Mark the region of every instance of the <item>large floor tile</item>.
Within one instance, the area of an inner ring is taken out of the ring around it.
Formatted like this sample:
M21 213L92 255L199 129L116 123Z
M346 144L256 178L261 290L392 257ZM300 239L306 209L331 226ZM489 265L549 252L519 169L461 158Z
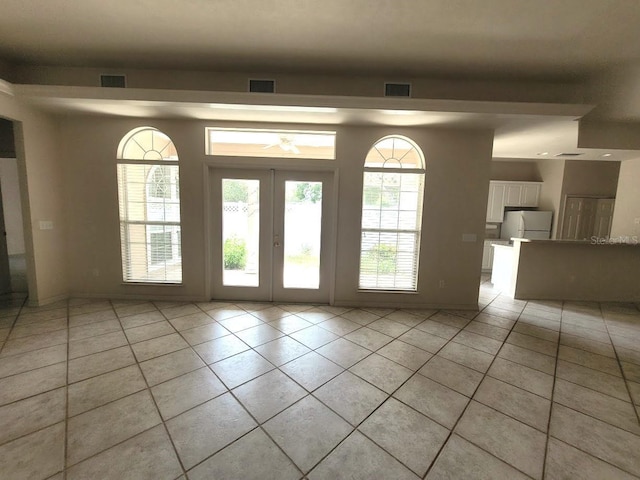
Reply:
M236 336L240 338L245 343L251 347L256 347L281 337L285 334L278 330L267 324L262 324L247 329L237 333Z
M340 478L347 478L351 480L384 480L388 479L401 480L415 480L419 478L387 453L364 436L358 432L355 432L341 444L308 475L309 480L332 480Z
M253 351L246 351L213 364L210 366L213 370L229 389L234 388L275 368L271 363L266 360L257 353Z
M0 407L0 445L45 427L64 421L66 414L66 390L64 387Z
M175 416L189 409L226 392L227 389L211 370L207 366L200 369L187 373L168 381L152 387L151 391L162 416L166 420Z
M181 350L140 363L140 367L149 385L153 386L205 366L205 364L197 354L190 348Z
M548 445L545 470L545 479L550 480L564 480L569 479L594 480L612 479L621 480L632 480L637 478L617 468L554 438L550 438Z
M274 365L279 366L284 364L309 352L310 349L293 339L288 337L282 337L255 348L257 352L268 360Z
M0 358L0 378L21 373L39 368L66 361L67 355L67 344L61 344L6 357Z
M387 398L387 394L356 376L347 371L338 376L324 385L314 392L315 396L354 426L359 424Z
M70 384L112 371L120 369L136 363L135 358L129 346L125 345L113 349L70 360L68 366L68 380Z
M15 355L67 343L68 337L68 333L66 329L53 332L35 335L6 341L6 342L0 353L0 358L12 355Z
M70 328L69 329L69 341L74 341L106 334L109 333L121 331L120 322L116 319L112 319Z
M377 351L378 354L389 359L414 371L421 367L428 360L432 357L432 354L412 345L411 345L399 340L394 340Z
M345 338L359 345L372 351L376 351L390 342L394 339L392 337L367 327L358 327L360 328L346 335Z
M320 327L330 331L335 334L339 336L343 336L360 328L362 326L339 316L337 316L316 324Z
M550 375L554 375L556 364L556 359L555 357L539 353L525 348L506 343L505 342L497 356L545 373Z
M446 444L426 477L427 480L455 480L466 479L489 480L526 480L530 478L501 460L457 435L453 434Z
M553 403L550 427L550 435L581 450L634 475L640 476L640 456L636 454L640 449L640 437L636 435L561 405Z
M257 426L254 421L231 395L227 393L188 411L168 421L167 426L179 456L186 469L190 469L195 465L237 439Z
M136 343L158 337L170 334L176 331L168 321L162 321L125 330L125 334L131 344Z
M640 435L640 426L633 405L629 401L624 401L561 379L557 379L555 385L553 401L601 420L610 424Z
M263 423L295 402L307 395L307 392L283 373L276 369L269 372L261 376L234 389L233 393L236 397L247 409L259 423Z
M450 434L449 430L434 422L423 415L394 399L390 398L360 426L359 430L422 478Z
M417 329L413 329L398 337L398 339L433 354L437 353L447 342L447 340L441 337Z
M431 380L421 375L415 375L394 394L395 398L412 407L449 429L453 428L469 401L469 398Z
M384 357L374 353L359 362L348 370L357 375L390 395L413 374L413 371Z
M308 472L326 455L352 431L352 427L312 396L308 396L271 419L263 426L271 437L285 452L304 473Z
M543 432L547 433L551 402L547 399L536 395L512 385L490 377L486 377L481 384L473 398L476 401L488 406L520 421Z
M601 355L570 347L564 345L560 345L558 359L563 360L581 365L585 367L601 371L613 375L622 376L619 365L616 359Z
M68 415L71 417L139 391L146 388L146 384L137 364L104 374L73 384L68 387L68 397L69 401L68 410Z
M482 373L486 372L495 356L458 343L450 342L437 354L440 356L464 366L465 366L478 371Z
M488 375L545 398L550 399L553 387L553 376L501 358L497 358L488 372Z
M314 352L310 352L281 366L280 369L282 371L310 392L314 390L344 371L343 368L320 355Z
M13 480L27 480L46 479L64 469L65 429L64 423L61 422L0 446L0 464L2 468L1 475L5 478Z
M254 480L298 480L302 474L265 433L260 429L255 429L197 466L189 472L190 480L231 479Z
M67 480L82 480L89 479L112 480L137 480L141 479L174 480L183 472L164 427L159 425L82 462L71 467L67 473Z
M75 341L69 343L69 360L101 352L127 345L128 343L123 331L117 331L108 334L92 337L86 339Z
M217 322L213 322L205 325L181 331L181 334L186 341L191 345L197 345L232 333Z
M179 350L180 350L189 346L180 335L175 333L155 338L137 343L132 345L132 348L139 362L146 360Z
M68 420L68 430L67 465L73 465L87 458L160 423L160 417L148 391L142 391L79 415Z
M417 329L433 335L439 336L448 340L454 337L460 330L460 328L448 325L428 319L423 322L419 324L415 327Z
M269 325L285 334L290 334L309 327L314 325L299 317L294 315L284 317L269 322Z
M308 327L290 334L290 337L296 340L311 349L316 349L331 342L339 337L335 334L329 331L314 325L309 327Z
M536 352L555 357L557 353L558 347L557 341L549 341L536 337L512 331L505 343L507 343L519 346Z
M194 349L206 363L211 364L245 351L249 350L250 347L233 335L227 335L195 346Z
M353 365L367 356L371 354L371 351L354 343L342 338L340 338L319 348L316 351L330 360L344 368L349 368Z
M556 377L595 390L625 401L629 401L629 396L623 378L598 371L573 363L560 360L558 362Z
M452 340L453 342L465 345L492 355L496 355L502 346L502 342L486 336L474 333L464 329L457 334Z
M58 363L56 364L19 374L0 379L0 405L4 405L12 402L64 386L66 383L66 363Z
M476 402L472 402L457 426L455 432L467 440L484 449L521 471L536 479L542 479L546 440L546 435L539 431L484 405Z
M482 379L483 375L475 370L469 368L436 355L431 358L419 371L419 373L466 396L471 397Z

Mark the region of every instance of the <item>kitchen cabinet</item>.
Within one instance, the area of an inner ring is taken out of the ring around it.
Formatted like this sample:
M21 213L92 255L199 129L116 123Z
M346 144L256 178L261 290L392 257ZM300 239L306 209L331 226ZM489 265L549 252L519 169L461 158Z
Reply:
M490 182L490 185L486 218L486 222L491 223L500 223L503 221L504 211L505 184Z
M505 207L537 207L538 203L541 186L541 182L522 182L500 181L491 181L489 191L486 220L489 223L499 223L503 221Z

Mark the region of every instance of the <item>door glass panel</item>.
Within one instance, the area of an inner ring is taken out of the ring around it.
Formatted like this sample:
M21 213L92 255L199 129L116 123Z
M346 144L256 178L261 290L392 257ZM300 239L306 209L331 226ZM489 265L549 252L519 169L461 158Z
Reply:
M251 179L226 179L222 180L222 192L223 210L222 214L223 264L223 286L259 286L259 251L260 181Z
M322 182L285 181L284 249L283 286L287 288L319 289L322 205Z

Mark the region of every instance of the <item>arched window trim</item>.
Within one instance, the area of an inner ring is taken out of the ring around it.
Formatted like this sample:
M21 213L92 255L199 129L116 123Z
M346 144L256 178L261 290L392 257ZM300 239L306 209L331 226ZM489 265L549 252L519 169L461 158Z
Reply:
M127 283L157 283L178 284L182 283L182 269L179 182L179 162L176 148L169 136L154 127L145 126L133 129L122 138L117 148L118 183L123 281ZM152 193L157 186L154 182L159 171L168 176L168 195L156 196Z
M400 135L388 135L376 141L366 155L363 170L363 186L359 286L361 290L408 292L417 292L423 200L424 194L425 161L423 152L413 140ZM399 141L404 148L402 153L395 151L395 141ZM410 166L404 165L402 161L412 153Z

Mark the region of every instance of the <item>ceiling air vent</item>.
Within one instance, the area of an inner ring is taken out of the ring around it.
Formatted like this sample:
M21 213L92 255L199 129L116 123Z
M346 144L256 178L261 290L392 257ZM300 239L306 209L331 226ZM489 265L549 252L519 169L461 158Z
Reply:
M385 97L411 97L411 85L408 83L385 83L385 87L384 92Z
M583 153L560 153L555 155L557 157L575 157L583 155Z
M264 93L275 93L275 80L255 79L249 79L249 92Z
M126 88L126 80L125 75L116 75L100 74L100 83L102 87L119 88Z

